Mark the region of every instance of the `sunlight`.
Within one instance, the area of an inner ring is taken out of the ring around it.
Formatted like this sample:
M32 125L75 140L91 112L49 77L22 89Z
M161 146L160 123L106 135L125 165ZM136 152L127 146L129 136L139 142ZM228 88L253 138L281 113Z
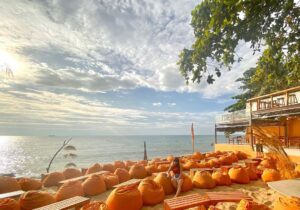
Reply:
M0 50L0 71L6 71L9 75L11 71L13 75L19 74L18 73L18 69L19 71L20 67L19 63L16 58L15 58L10 54L6 52Z

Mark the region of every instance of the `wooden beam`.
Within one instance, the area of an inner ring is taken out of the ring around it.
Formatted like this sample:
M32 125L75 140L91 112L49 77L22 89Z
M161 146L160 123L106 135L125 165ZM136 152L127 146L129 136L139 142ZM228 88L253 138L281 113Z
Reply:
M215 139L214 143L217 144L217 134L216 123L215 125Z

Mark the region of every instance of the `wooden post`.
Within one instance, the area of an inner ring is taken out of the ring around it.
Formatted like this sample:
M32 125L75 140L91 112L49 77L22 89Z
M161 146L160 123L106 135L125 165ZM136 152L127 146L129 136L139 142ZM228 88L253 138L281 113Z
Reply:
M250 123L249 121L250 127L250 142L252 149L253 150L254 150L253 141L253 137L252 122L252 103L250 100Z
M287 107L289 104L288 91L287 91L285 95L286 101L286 103L285 103Z
M217 144L217 132L216 123L215 125L215 139L214 143Z

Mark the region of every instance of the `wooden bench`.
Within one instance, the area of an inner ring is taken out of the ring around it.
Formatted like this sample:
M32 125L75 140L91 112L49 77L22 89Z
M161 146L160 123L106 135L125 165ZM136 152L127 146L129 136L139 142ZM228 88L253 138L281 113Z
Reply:
M38 208L34 209L37 210L66 210L72 208L78 209L82 207L84 205L90 202L90 198L88 198L80 196L77 196L61 201L45 206Z
M244 199L250 201L252 201L252 198L244 193L240 191L224 191L222 192L208 192L204 193L204 196L208 198L210 201L211 205L215 205L220 202L240 202L240 200Z
M197 193L196 194L192 194L178 197L164 200L164 210L183 210L188 208L197 207L202 205L209 206L210 204L210 202L207 197L201 195Z
M0 199L9 198L16 198L23 194L25 192L21 190L18 191L15 191L7 193L0 194Z
M139 184L142 179L132 179L127 181L113 186L113 188L117 188L122 186L126 186L134 184Z
M85 175L83 176L78 177L64 180L59 182L59 185L62 185L70 181L81 181L86 179L90 176L95 175L101 175L106 174L111 172L108 171L101 171L94 173Z

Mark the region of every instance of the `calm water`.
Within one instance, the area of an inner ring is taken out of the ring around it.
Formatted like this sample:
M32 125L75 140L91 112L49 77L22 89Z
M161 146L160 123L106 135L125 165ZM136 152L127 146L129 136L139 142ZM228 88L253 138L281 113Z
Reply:
M117 160L138 160L143 159L143 142L146 141L147 147L148 159L155 157L165 157L170 154L177 156L191 153L191 136L96 136L90 137L74 137L70 143L77 149L74 153L78 156L73 159L62 157L67 151L62 151L57 157L52 164L51 171L58 170L62 170L68 162L73 162L79 167L86 167L96 162L103 163L111 162ZM46 168L51 158L67 137L44 137L0 136L0 173L14 173L18 176L38 176L46 171ZM213 151L212 143L215 136L195 136L195 149L202 152ZM217 141L221 142L225 140L223 136L219 136Z

